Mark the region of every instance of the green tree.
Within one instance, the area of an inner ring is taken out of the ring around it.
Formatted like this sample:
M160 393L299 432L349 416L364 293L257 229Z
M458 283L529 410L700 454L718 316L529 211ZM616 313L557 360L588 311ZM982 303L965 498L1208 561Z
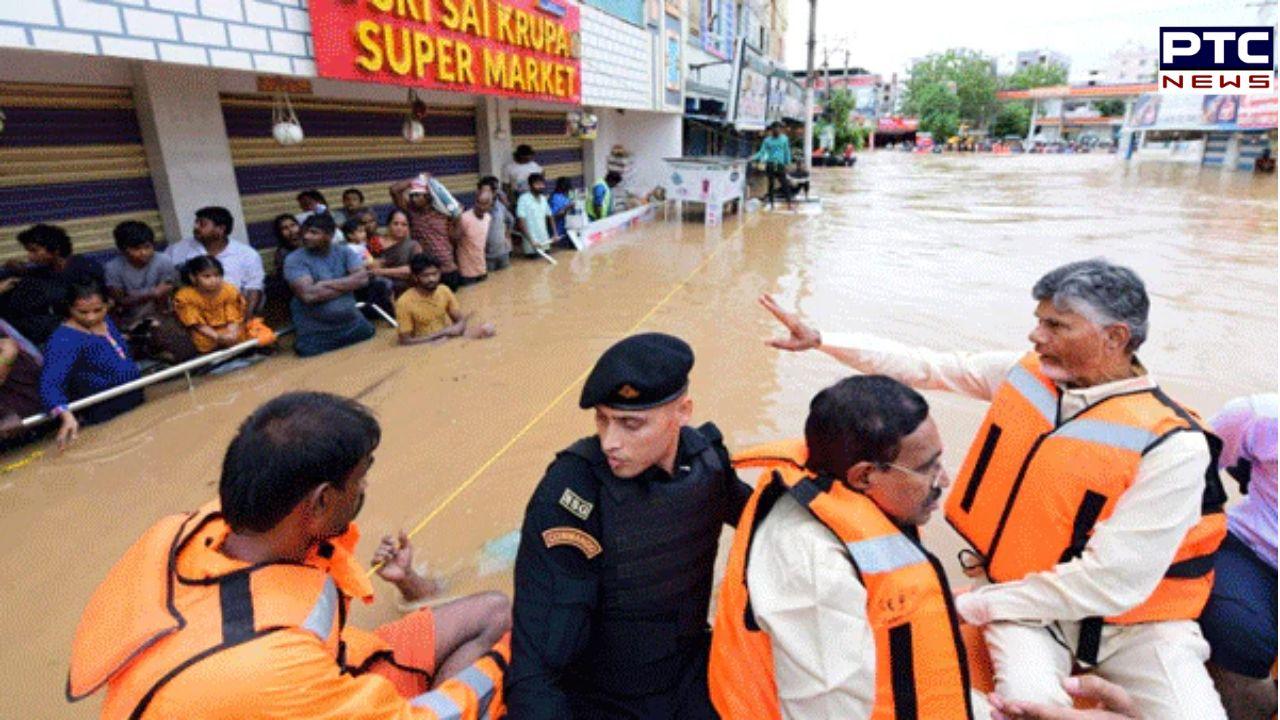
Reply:
M1005 89L1018 90L1023 90L1040 87L1060 85L1067 83L1067 70L1061 66L1033 64L1019 70L1006 78L1004 82Z
M834 150L842 151L846 144L853 144L856 149L860 149L865 145L868 133L865 129L852 123L850 118L855 106L854 94L847 89L841 88L832 92L827 101L824 114L825 120L834 126Z
M940 143L957 134L961 123L961 102L956 93L951 91L950 87L941 83L936 83L917 87L908 106L908 111L918 115L920 119L919 129L931 133L936 142Z
M991 130L991 135L997 138L1001 138L1011 135L1023 137L1027 135L1030 119L1030 109L1024 102L1010 102L1002 105L997 114Z
M904 105L906 112L921 118L922 129L929 130L925 125L926 117L932 116L934 123L944 126L952 120L956 128L961 122L975 126L984 125L995 113L997 107L996 94L998 84L994 69L994 60L976 51L967 49L952 49L945 52L932 54L914 64L910 72L911 76L907 83Z
M1098 102L1095 107L1102 115L1110 117L1115 116L1123 116L1125 112L1125 106L1124 101L1117 99L1106 99Z

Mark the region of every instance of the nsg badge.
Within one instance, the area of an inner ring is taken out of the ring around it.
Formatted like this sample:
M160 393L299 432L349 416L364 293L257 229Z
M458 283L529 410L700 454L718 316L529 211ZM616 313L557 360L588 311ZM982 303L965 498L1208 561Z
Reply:
M1277 91L1273 28L1266 26L1238 26L1234 27L1160 27L1158 87L1159 92L1193 94L1270 94Z

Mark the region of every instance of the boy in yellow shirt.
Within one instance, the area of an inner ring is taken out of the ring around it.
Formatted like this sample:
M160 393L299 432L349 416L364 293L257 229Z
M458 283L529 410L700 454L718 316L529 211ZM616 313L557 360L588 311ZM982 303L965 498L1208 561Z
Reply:
M492 323L472 323L469 316L463 314L454 293L446 286L441 284L442 274L439 264L427 254L419 254L411 257L409 265L414 285L396 301L396 319L398 324L399 344L404 345L431 343L461 336L478 339L492 337L497 331Z

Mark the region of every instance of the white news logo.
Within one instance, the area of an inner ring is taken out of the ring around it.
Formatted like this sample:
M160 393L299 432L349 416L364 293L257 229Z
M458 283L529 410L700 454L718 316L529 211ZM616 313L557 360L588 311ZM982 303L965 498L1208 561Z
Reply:
M1190 94L1273 94L1277 86L1274 59L1274 29L1270 27L1161 27L1160 32L1160 60L1157 80L1159 92Z

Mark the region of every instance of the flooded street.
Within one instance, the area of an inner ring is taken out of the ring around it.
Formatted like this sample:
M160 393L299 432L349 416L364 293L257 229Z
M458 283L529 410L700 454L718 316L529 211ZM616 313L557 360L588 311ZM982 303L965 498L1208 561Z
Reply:
M779 328L754 302L766 290L826 331L868 331L941 349L1026 349L1031 322L1030 287L1042 273L1063 262L1101 255L1136 269L1152 296L1151 332L1140 358L1171 394L1208 415L1231 396L1277 388L1277 215L1275 178L1179 166L1125 166L1113 156L912 156L884 152L863 156L855 169L817 169L814 190L826 200L822 216L757 213L710 232L695 224L656 223L622 235L585 254L560 254L558 267L526 261L458 294L463 307L498 325L497 339L398 349L389 329L363 345L305 362L285 353L239 373L153 389L148 405L106 426L91 428L63 455L42 444L45 455L0 477L4 545L0 552L2 661L13 675L0 699L2 717L91 717L99 700L67 710L62 694L72 633L84 603L109 566L159 516L193 508L214 496L223 452L239 421L265 399L289 390L313 388L356 397L373 408L384 426L363 516L362 552L371 553L381 532L417 528L418 558L448 578L450 593L510 588L508 533L518 526L527 498L555 451L594 431L590 415L576 407L582 380L600 351L631 330L659 330L687 338L698 355L692 378L696 422L717 421L732 448L800 434L810 396L846 373L823 354L786 355L763 346ZM976 401L929 394L946 443L948 468L958 467L985 406ZM956 538L937 516L924 537L953 572ZM378 604L355 610L354 622L366 626L395 616L391 587L381 585ZM30 448L0 459L4 466L29 456Z

